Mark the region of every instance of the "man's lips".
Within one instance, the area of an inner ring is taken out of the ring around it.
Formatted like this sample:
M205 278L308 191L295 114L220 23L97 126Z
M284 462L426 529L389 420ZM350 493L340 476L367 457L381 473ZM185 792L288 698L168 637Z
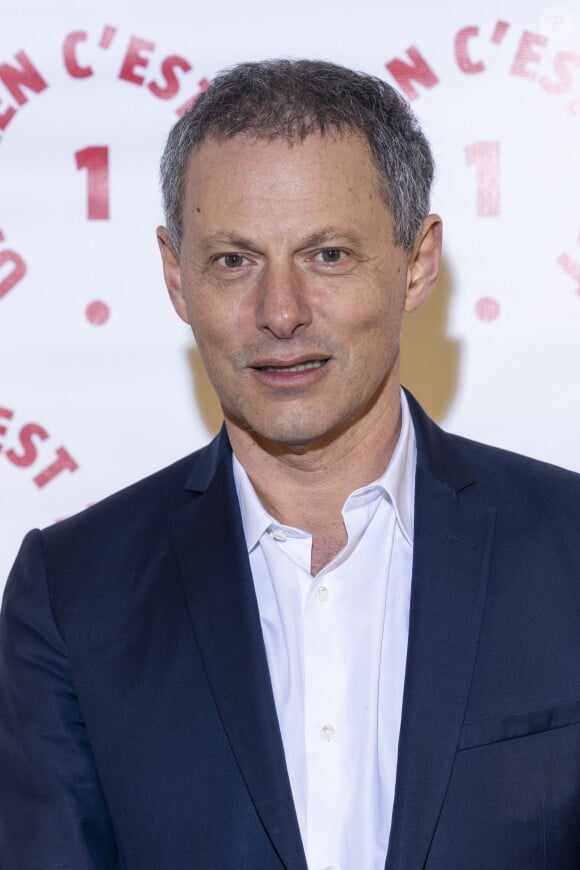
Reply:
M271 361L259 363L251 366L259 371L272 372L289 373L306 371L313 369L319 369L327 363L329 358L310 359L296 362L287 362Z

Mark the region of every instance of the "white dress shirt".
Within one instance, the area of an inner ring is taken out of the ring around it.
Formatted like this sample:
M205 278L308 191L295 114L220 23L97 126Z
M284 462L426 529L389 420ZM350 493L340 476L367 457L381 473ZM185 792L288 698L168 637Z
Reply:
M304 531L279 524L262 506L243 467L234 456L234 470L274 696L292 792L309 870L384 870L391 824L407 647L413 547L414 483L416 456L415 437L405 396L401 391L402 425L399 441L387 469L376 481L351 493L341 510L349 539L341 552L314 577L310 574L312 537Z

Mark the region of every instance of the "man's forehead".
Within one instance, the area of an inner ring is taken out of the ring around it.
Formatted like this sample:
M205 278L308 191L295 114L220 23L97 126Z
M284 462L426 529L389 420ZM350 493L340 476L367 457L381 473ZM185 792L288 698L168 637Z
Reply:
M334 137L328 135L312 134L300 142L290 143L283 139L268 140L239 135L225 140L205 142L190 158L184 181L184 206L193 199L211 197L214 206L218 206L217 197L230 201L246 199L253 201L266 197L293 200L312 196L333 198L344 194L345 189L353 190L357 195L382 193L378 171L367 146L358 136Z
M387 210L389 224L391 216L382 193L378 174L365 142L356 135L333 137L328 134L311 134L302 141L289 143L281 138L273 140L240 134L227 139L208 140L193 154L184 183L183 213L184 229L189 226L198 240L232 233L257 238L275 232L281 237L289 236L296 245L298 236L317 234L335 238L342 234L352 236L357 227L363 235L368 232L368 222L383 222Z
M383 182L367 143L357 134L334 134L329 131L324 133L311 133L303 139L289 142L284 138L261 138L245 133L222 139L208 138L190 155L183 181L183 207L192 206L192 200L202 197L204 189L215 200L217 196L229 199L247 197L251 202L267 193L273 198L285 196L297 198L326 190L330 198L346 186L368 191L369 196L377 195L384 200Z

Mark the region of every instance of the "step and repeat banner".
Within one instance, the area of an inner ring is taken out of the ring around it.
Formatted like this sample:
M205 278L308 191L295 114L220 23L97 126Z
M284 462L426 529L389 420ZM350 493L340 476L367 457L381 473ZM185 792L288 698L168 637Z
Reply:
M444 217L445 260L434 299L404 323L403 380L446 429L580 470L580 6L516 0L429 4L425 0L316 3L268 4L263 0L202 2L123 0L89 9L70 1L49 5L35 1L1 4L0 54L0 591L23 534L31 527L54 523L205 443L220 428L221 416L188 329L175 317L164 288L153 230L162 221L157 166L168 130L219 70L240 61L277 57L323 58L384 77L411 102L432 144L438 167L432 207Z

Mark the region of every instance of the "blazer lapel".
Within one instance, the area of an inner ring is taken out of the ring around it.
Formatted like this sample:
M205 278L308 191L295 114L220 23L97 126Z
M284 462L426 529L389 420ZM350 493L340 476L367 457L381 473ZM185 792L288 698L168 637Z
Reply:
M284 867L290 870L307 870L292 797L268 669L257 605L231 467L231 453L224 433L208 450L214 450L214 458L200 470L203 480L193 473L189 486L202 492L173 519L173 538L178 557L182 582L193 627L215 702L234 754L257 812Z
M386 870L420 870L424 868L452 769L471 684L486 592L495 512L493 508L476 502L472 480L450 439L425 417L416 404L410 400L417 435L418 455L415 500L414 556L408 649L393 816Z

